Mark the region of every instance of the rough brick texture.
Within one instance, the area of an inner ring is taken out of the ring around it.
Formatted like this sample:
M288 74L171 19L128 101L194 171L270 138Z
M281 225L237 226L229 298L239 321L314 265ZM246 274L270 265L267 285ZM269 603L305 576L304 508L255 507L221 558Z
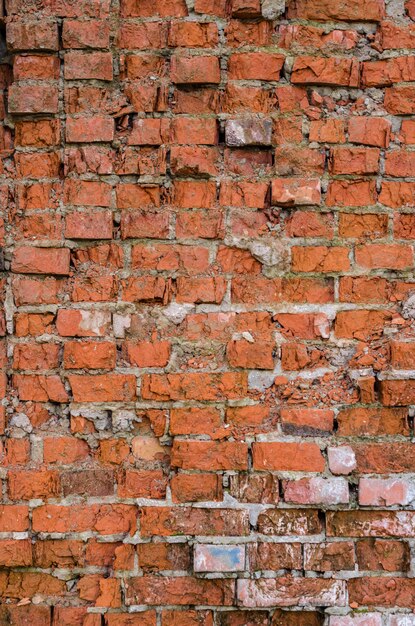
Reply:
M415 626L415 449L412 441L415 410L415 0L5 0L1 13L0 118L0 288L3 305L0 317L0 483L0 626Z

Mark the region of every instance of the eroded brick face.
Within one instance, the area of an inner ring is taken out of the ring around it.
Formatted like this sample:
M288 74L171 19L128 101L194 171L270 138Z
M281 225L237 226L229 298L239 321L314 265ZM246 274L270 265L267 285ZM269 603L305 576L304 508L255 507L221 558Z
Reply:
M6 0L1 12L6 41L0 71L0 248L0 451L2 499L0 515L0 626L414 626L415 449L412 441L415 410L415 53L415 1L403 0Z

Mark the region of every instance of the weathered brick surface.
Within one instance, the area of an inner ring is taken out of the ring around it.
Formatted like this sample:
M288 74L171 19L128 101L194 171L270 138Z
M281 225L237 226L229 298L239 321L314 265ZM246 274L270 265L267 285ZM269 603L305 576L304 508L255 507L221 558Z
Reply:
M407 0L3 0L1 7L0 118L0 476L0 626L414 626L415 447L412 440L415 411L415 1Z

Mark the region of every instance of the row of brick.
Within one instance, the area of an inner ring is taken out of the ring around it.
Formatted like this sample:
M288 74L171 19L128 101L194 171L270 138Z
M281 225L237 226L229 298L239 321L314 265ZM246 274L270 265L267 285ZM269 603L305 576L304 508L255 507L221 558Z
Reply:
M3 619L13 619L17 626L23 626L28 619L35 626L97 626L154 626L158 625L156 610L150 610L131 613L110 612L103 616L99 613L87 613L85 607L55 607L52 618L50 607L45 607L30 605L17 607L13 606L2 607L0 615ZM322 626L324 619L323 614L317 611L290 611L278 609L270 613L264 610L254 611L244 610L224 611L198 610L174 610L164 609L160 615L162 626L197 626L202 625L213 626L214 622L221 626L239 626L243 623L253 626L301 626L305 623L311 626ZM385 616L385 622L382 613L366 612L363 615L357 611L355 614L347 617L337 616L330 616L329 621L330 626L413 626L414 621L412 615L407 613Z
M145 498L154 500L166 498L169 481L161 469L130 469L115 472L111 469L100 468L68 471L26 469L22 470L9 469L5 477L7 486L5 494L9 502L39 499L47 500L76 495L98 496L103 497L117 495L119 499ZM293 480L279 480L273 476L267 481L273 485L267 499L275 504L280 500L289 504L334 506L350 503L349 483L345 478L297 477ZM353 490L358 490L358 505L374 507L411 506L414 501L414 479L402 477L360 477L358 485L352 484ZM180 503L200 501L222 501L223 495L221 477L215 474L197 474L179 473L170 479L171 501ZM242 444L202 445L194 444L192 449L201 455L200 462L193 461L190 451L184 466L173 457L172 467L206 471L211 456L206 457L206 448L217 450L219 456L211 464L210 470L247 470L247 463L242 460ZM88 460L88 448L85 442L62 437L56 451L50 448L51 440L44 439L44 461L50 464L71 464ZM322 468L311 457L311 451L306 444L284 444L283 450L288 454L304 454L307 462L293 463L256 464L254 455L254 470L269 470L283 472L315 472ZM361 469L356 465L353 448L340 446L328 450L330 469L335 474L348 474L354 471L378 471L379 463L376 459ZM119 457L125 464L129 458L129 448L126 443L112 440L104 440L101 444L99 459L104 463L120 464ZM27 463L26 451L12 444L6 451L6 467ZM264 478L251 472L246 488L257 489L262 497ZM355 451L359 456L366 452L375 456L377 448L363 445ZM399 472L408 471L413 472L413 463L399 463ZM277 453L279 449L271 443L267 449ZM234 494L244 499L243 491L234 489ZM255 493L249 496L249 501L260 500ZM398 444L398 452L408 451L403 446ZM132 465L141 459L133 454ZM261 449L254 448L254 454L260 455ZM69 453L67 447L73 443Z
M244 544L208 543L193 544L160 542L156 544L150 543L126 544L119 542L96 542L93 538L86 542L76 539L45 539L33 545L29 539L5 539L0 542L0 560L2 567L34 567L42 569L54 568L65 569L70 565L82 569L92 566L102 571L109 567L116 572L138 570L147 574L152 572L185 571L193 567L195 572L235 572L247 570L258 571L277 571L286 569L331 572L335 571L354 572L356 567L362 571L387 572L408 571L410 564L410 546L408 542L385 539L366 539L355 542L349 541L310 543L257 542Z

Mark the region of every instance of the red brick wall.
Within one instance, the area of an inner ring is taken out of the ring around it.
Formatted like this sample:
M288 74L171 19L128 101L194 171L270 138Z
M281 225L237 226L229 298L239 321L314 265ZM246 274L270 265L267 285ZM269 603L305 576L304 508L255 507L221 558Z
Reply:
M415 405L415 289L413 254L415 226L415 4L414 0L305 0L235 0L67 0L6 0L4 18L8 50L1 65L1 235L4 252L1 280L1 475L3 502L0 508L0 625L37 626L414 626L415 582L411 568L411 541L415 533L415 454L411 405Z

